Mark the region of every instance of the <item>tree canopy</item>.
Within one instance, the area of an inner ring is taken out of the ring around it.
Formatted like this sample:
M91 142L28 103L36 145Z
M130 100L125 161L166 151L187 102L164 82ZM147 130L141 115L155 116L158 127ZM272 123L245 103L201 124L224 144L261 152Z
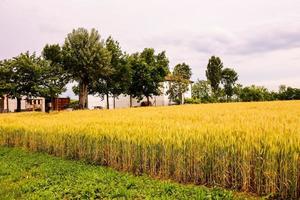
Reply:
M169 63L164 51L160 53L156 54L155 53L154 49L148 48L144 48L143 52L134 54L129 57L129 62L131 69L131 78L130 85L128 89L128 94L137 99L142 100L146 96L148 104L150 103L149 98L154 95L158 95L162 93L160 89L161 83L165 80L165 76L169 73L168 63Z
M173 71L171 75L170 73L169 80L170 78L169 84L169 88L167 92L168 96L169 94L169 99L175 102L182 104L184 103L184 99L183 95L189 88L190 80L192 73L190 66L184 63L180 64L178 64L175 66Z
M213 93L214 93L216 96L219 90L219 86L222 78L222 72L223 64L220 58L218 57L212 56L209 60L207 67L206 74L207 80L209 80L212 88Z
M222 77L221 81L224 85L224 90L227 98L225 99L231 99L234 93L234 86L236 82L238 79L238 75L235 71L234 69L228 68L224 68L222 72Z
M61 48L58 44L51 45L47 44L44 48L42 52L42 54L43 58L49 62L49 65L43 65L42 81L43 89L42 96L48 98L52 98L56 97L60 94L66 90L66 85L69 81L69 77L68 73L64 70L63 65L63 60Z
M97 30L93 29L89 33L89 31L83 28L74 29L74 30L66 36L65 42L62 48L63 62L64 69L70 74L71 78L79 83L79 102L80 108L88 108L88 86L92 80L100 78L104 76L109 71L109 67L111 59L111 55L104 47L104 43L100 40L100 36Z
M211 100L211 93L212 93L210 84L209 83L207 80L198 80L197 82L193 84L192 89L192 98L197 99L198 99L202 102L210 102Z
M129 86L130 76L130 67L127 62L127 57L122 51L118 41L116 41L110 36L105 42L105 46L106 50L110 53L111 57L110 63L107 67L106 73L99 76L91 82L91 87L92 93L97 94L103 98L106 94L107 105L107 109L109 109L109 96L118 97L121 93L126 94L127 90Z

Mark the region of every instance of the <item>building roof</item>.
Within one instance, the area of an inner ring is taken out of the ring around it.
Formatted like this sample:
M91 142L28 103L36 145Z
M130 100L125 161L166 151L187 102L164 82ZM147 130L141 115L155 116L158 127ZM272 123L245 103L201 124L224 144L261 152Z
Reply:
M175 81L173 77L171 76L173 75L168 74L170 75L165 76L165 81L171 81L169 82ZM189 79L190 83L194 83L194 81L190 80Z

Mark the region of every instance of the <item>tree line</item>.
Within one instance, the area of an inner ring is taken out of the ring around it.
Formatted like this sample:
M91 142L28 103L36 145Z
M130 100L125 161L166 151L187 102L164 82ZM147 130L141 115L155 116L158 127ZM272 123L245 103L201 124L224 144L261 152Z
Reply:
M284 85L279 85L279 92L270 91L266 88L262 86L257 86L253 85L244 87L240 84L237 83L238 79L238 73L232 68L224 68L223 63L219 57L213 56L209 59L207 67L206 74L206 80L197 80L197 82L193 84L192 91L192 99L187 99L186 103L201 103L224 102L239 102L262 101L285 100L300 100L300 89L296 88L288 87Z
M128 54L122 50L118 42L111 37L103 40L97 30L93 29L89 31L83 28L78 28L69 33L66 37L63 45L55 44L47 44L43 49L40 56L26 52L10 59L0 61L0 97L6 96L17 99L17 111L21 111L21 101L24 96L28 98L35 97L45 97L46 102L50 102L54 98L65 91L67 84L74 81L78 83L73 89L79 96L79 108L82 109L88 108L88 95L90 94L102 97L107 96L107 109L109 106L108 96L117 97L121 94L130 95L131 98L136 98L140 101L145 97L148 99L146 104L151 105L149 98L153 96L161 93L160 87L166 76L168 75L181 81L186 82L186 80L180 76L174 75L187 68L189 70L188 74L185 78L190 80L191 70L187 64L179 64L175 68L173 76L169 69L169 61L166 55L165 51L157 53L151 48L146 48L141 52ZM185 88L180 89L180 93L184 92ZM178 96L177 92L173 92L173 95ZM181 87L186 86L183 83Z
M199 80L193 84L192 91L192 99L188 99L184 100L184 93L188 91L192 74L191 68L188 64L184 63L177 64L171 73L169 66L169 62L165 51L157 52L152 48L146 48L141 52L129 54L122 50L118 41L114 40L111 36L104 40L95 29L88 30L83 28L77 28L67 35L63 44L46 44L42 51L40 57L33 53L26 52L12 58L0 61L0 97L6 96L17 99L17 111L21 111L21 101L24 96L28 98L35 97L45 97L47 103L51 102L53 98L66 91L66 85L71 82L79 83L72 89L79 97L78 109L83 109L88 108L88 94L96 95L102 98L106 97L107 101L107 108L109 108L109 97L117 98L120 94L129 95L132 103L132 98L136 98L140 101L145 97L147 100L144 105L151 105L150 98L155 95L160 95L162 84L165 80L169 80L169 87L167 91L170 100L179 104L188 103L232 101L255 101L281 99L299 99L299 89L282 86L278 93L273 92L269 92L266 88L254 86L246 87L236 83L238 79L238 75L233 68L223 68L223 64L220 58L213 56L209 59L206 72L207 80Z

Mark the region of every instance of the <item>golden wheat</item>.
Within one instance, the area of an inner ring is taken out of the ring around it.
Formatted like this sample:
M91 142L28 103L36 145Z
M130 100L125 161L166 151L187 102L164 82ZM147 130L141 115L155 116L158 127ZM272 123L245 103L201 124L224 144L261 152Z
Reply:
M63 157L74 159L81 159L91 163L110 166L120 170L129 171L138 174L145 173L155 177L171 179L181 182L187 182L212 186L219 186L236 190L256 193L260 195L273 194L280 198L300 198L300 101L291 101L289 102L238 103L176 106L94 111L84 111L53 113L49 114L37 113L4 114L0 116L0 145L17 146L22 147L35 151L41 151Z

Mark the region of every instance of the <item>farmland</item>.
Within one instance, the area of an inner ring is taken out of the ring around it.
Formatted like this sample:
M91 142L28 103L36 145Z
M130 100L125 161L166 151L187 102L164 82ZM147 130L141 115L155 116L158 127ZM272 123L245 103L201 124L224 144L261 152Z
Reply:
M144 174L163 179L170 179L182 183L190 183L209 186L218 186L239 191L255 193L259 195L266 195L271 194L276 198L299 198L300 185L299 181L300 173L300 101L291 101L287 102L270 102L217 104L159 107L95 111L85 111L67 112L46 114L36 113L4 114L0 116L0 145L22 147L31 151L44 152L64 158L80 160L90 163L111 167L120 171L131 172L138 175Z
M189 185L187 186L174 183L167 181L160 181L151 179L145 176L136 177L130 174L117 172L114 170L103 167L88 165L82 162L74 161L68 161L53 157L40 153L30 153L20 149L0 147L0 199L45 199L49 200L54 199L226 199L226 200L235 198L242 199L249 198L244 195L233 195L233 192L221 190L217 188L209 189L202 187Z

